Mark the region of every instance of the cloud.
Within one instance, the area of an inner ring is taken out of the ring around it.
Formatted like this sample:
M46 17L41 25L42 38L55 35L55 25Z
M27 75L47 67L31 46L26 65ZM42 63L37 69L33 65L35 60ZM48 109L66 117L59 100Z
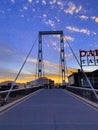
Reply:
M57 5L62 5L62 2L61 1L57 1Z
M6 54L15 54L15 50L12 49L8 47L2 46L0 48L0 52Z
M43 60L44 67L45 73L46 75L47 73L50 74L50 73L53 74L58 74L59 66L59 65L49 61L45 60ZM37 65L38 61L37 59L30 58L28 60L29 64L32 63L30 64L35 63L36 63ZM35 67L36 67L36 66L35 65ZM51 72L51 70L52 70L52 71Z
M61 19L60 21L60 17L59 19L56 15L55 18L58 23L60 23Z
M0 56L1 66L5 67L5 66L10 68L13 67L14 69L14 66L16 70L18 66L20 63L21 65L22 60L23 62L24 53L20 54L22 53L20 52L14 48L12 48L5 46L1 46L0 49Z
M11 0L12 3L15 3L15 0Z
M98 22L98 17L94 16L89 17L96 22Z
M52 42L53 47L54 46L57 46L57 42L53 41L55 42Z
M63 36L64 40L74 41L74 38L70 36ZM55 35L54 37L60 39L60 36L59 35Z
M15 71L11 69L0 67L0 81L2 79L6 79L4 78L9 79L13 79L13 81L16 75Z
M28 9L25 5L23 8L24 10L28 10Z
M95 35L96 35L96 32L92 31L92 34Z
M50 0L49 4L50 2L50 5L52 5L56 3L56 0Z
M75 12L78 13L82 10L82 6L78 6L80 7L76 8Z
M53 74L58 76L61 75L60 68L60 64L56 64L48 61L44 61L44 65L47 66L48 70L46 71L46 75L52 74L53 76ZM76 70L78 69L73 68L67 66L68 75L73 73L78 71ZM67 55L67 58L70 56L71 58L72 54L71 56L69 55ZM54 71L51 71L52 70ZM65 71L66 71L66 70L65 69Z
M48 4L46 2L46 0L42 0L42 4L44 5Z
M32 11L35 12L37 10L34 8L32 8Z
M50 67L58 69L59 65L49 61L45 60L43 60L43 62L46 67ZM28 62L31 63L38 63L38 60L33 58L28 58Z
M94 16L89 16L91 17L88 16L82 15L78 17L83 20L90 20L88 19L94 20L97 24L98 20L98 17ZM95 35L97 34L94 32L95 33L91 32Z
M65 28L71 31L76 32L83 33L87 35L90 35L90 30L86 29L80 29L76 27L70 26L68 26Z
M6 62L4 63L12 62L13 56L14 56L18 53L13 49L5 46L1 46L0 49L0 61L2 61L2 63Z
M70 36L64 36L64 40L66 41L66 40L70 41L74 41L74 38Z
M31 58L29 57L27 61L33 63L37 63L37 59L33 58Z
M7 81L14 81L17 74L17 72L12 69L5 68L1 68L0 66L0 82ZM19 82L24 83L35 79L35 75L31 74L33 75L21 72L16 82Z
M47 14L44 13L43 16L45 19L47 16Z
M64 10L65 4L66 6L65 2L59 1L57 1L57 5L59 6L60 10Z
M39 0L36 0L37 5L39 2Z
M54 63L50 62L46 60L43 60L43 63L47 66L56 66L57 68L58 65ZM28 58L28 60L27 61L31 63L37 63L39 61L37 59L33 58Z
M23 18L25 17L24 14L21 14L20 17Z
M49 19L45 22L48 26L49 24L51 27L55 27L55 24L53 20Z
M80 18L84 20L86 20L90 17L83 15L81 15Z
M79 13L81 11L82 7L83 6L76 7L76 5L74 3L70 2L68 4L68 8L64 10L64 12L72 15L75 13Z
M47 45L47 47L53 46L51 47L56 51L60 52L60 42L59 44L60 36L58 35L53 35L53 38L49 40L51 41L47 43L46 41ZM74 38L70 36L65 36L63 37L65 42L67 40L70 41L74 41ZM67 47L67 45L68 44L64 43L64 47ZM49 44L50 43L52 44Z
M59 52L60 52L60 47L56 46L55 45L54 50L55 50Z
M46 60L44 60L43 63L47 66L54 67L58 68L59 65L48 61Z
M97 19L96 18L96 16L91 16L90 18L93 20Z
M69 68L68 66L68 70L66 71L68 71L68 75L72 75L70 74L74 73L78 72L78 69L74 68Z
M32 0L28 0L29 3L32 3Z
M53 63L46 60L44 60L43 63L44 63L45 71L45 76L47 77L51 77L49 78L53 79L58 82L59 77L61 80L60 74L61 76L60 70L59 72L60 67L59 69L60 65L59 64ZM17 71L16 71L12 69L4 68L0 68L0 72L1 76L0 77L0 81L3 81L14 80L17 74ZM17 81L18 82L27 82L35 79L35 74L33 73L34 74L29 74L25 72L25 73L22 72L19 77ZM76 71L77 70L68 67L68 74L72 74L71 73ZM35 64L37 61L37 59L34 59L30 58L29 61L30 62L32 63L32 60Z

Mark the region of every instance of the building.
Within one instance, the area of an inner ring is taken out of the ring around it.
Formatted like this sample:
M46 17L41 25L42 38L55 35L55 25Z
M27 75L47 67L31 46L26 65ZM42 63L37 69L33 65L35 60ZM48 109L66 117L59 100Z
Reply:
M0 91L9 90L10 89L12 84L13 84L13 81L3 81L5 82L1 82L0 85ZM13 89L24 88L25 86L25 84L19 83L15 83L15 86L14 84Z
M42 77L38 78L38 79L27 83L28 85L33 86L42 86L48 88L50 88L54 86L54 81L45 77Z
M72 86L83 87L87 87L88 89L89 85L88 82L87 82L85 77L81 71L79 69L77 73L74 73L68 77L69 81L69 85ZM94 70L96 71L88 72L85 73L89 79L91 83L95 89L98 89L98 70Z

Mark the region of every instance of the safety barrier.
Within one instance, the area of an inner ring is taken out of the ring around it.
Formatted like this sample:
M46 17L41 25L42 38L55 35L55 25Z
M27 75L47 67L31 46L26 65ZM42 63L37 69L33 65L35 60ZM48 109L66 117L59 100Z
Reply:
M8 102L7 103L20 98L33 92L36 91L42 87L39 86L35 86L31 87L23 88L19 89L15 89L11 90L11 92L9 96ZM0 103L1 105L4 100L7 94L10 90L6 90L4 91L0 91Z
M94 102L98 102L98 98L97 100L96 98L92 90L93 89L80 87L71 86L67 86L66 88L67 90L72 92L76 94L89 100ZM98 95L98 90L96 88L95 90Z

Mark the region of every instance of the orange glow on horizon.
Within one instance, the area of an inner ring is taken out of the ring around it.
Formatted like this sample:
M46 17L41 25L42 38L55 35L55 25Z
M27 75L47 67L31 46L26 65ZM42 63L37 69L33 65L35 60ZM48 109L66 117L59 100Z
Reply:
M26 75L22 75L21 78L20 78L15 82L22 83L26 83L36 79L38 78L34 76L36 75L32 75L24 74ZM55 75L50 75L48 74L43 77L48 77L46 78L54 80L55 83L62 83L62 77L58 75L53 74ZM5 78L1 77L0 80L0 82L10 81L14 81L14 78L6 77ZM68 73L69 75L73 73L78 72L78 70L76 69L68 69ZM68 77L65 77L65 81L68 82Z
M61 83L62 81L61 80L61 76L55 75L48 75L44 76L47 77L49 79L54 80L55 83ZM21 83L25 83L29 82L33 80L35 80L35 76L28 76L23 79L19 79L15 82ZM8 77L4 78L0 78L0 82L10 81L14 81L14 79L10 78L6 78ZM68 82L68 78L66 76L66 82ZM27 78L27 79L26 80L26 78ZM37 78L36 77L36 79L37 79Z

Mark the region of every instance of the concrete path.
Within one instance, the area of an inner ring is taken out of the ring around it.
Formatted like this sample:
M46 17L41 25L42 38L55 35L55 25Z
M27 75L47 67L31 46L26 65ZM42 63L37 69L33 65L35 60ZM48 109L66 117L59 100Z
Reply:
M67 92L60 89L43 89L43 90L26 100L21 103L18 104L6 111L1 113L0 116L0 130L98 130L98 110L93 108L86 104L80 101L72 96L70 96Z

